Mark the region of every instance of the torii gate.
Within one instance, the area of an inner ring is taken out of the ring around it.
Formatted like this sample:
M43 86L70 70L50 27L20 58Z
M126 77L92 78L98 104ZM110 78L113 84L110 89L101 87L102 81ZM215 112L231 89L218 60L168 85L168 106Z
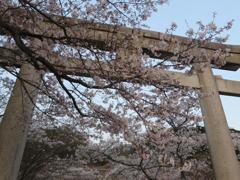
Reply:
M180 86L192 87L198 89L203 93L200 99L203 114L205 118L204 122L214 170L215 174L217 180L236 180L240 179L240 170L238 161L234 149L226 119L219 94L235 96L240 96L240 82L237 81L225 80L213 75L210 63L206 67L203 72L197 72L199 74L189 75L179 72L173 72L164 70L152 71L146 71L146 76L150 78L154 77L155 81L160 83L161 78L155 78L156 74L161 74L173 80L178 81ZM29 122L31 121L34 106L37 96L37 88L41 81L41 72L36 71L31 65L22 63L17 57L18 52L9 51L0 47L0 65L21 67L20 73L20 77L32 83L32 85L18 80L16 82L5 112L4 116L0 125L0 180L16 180L22 156L25 145ZM172 38L177 39L181 44L182 49L186 48L190 40L184 37L163 35L162 33L145 30L122 27L116 27L111 25L87 23L79 20L78 26L71 28L72 32L83 29L89 33L88 39L83 39L103 50L107 49L106 41L109 37L122 38L124 34L133 34L138 36L142 40L136 46L142 48L145 53L154 58L162 58L154 56L149 47L153 45L158 48L157 51L161 52L162 56L167 56L175 51L176 47L176 43L172 41ZM98 75L99 72L92 70L95 65L94 61L88 61L84 62L84 69L82 62L70 58L66 61L62 61L53 57L50 62L57 69L65 73L83 76L90 75ZM231 45L223 45L215 43L209 43L197 49L204 49L211 54L214 50L230 48L230 56L225 59L227 63L222 69L234 71L240 67L240 47ZM171 44L166 48L161 46L160 43L163 39ZM195 57L200 58L197 52L192 52ZM110 73L110 78L116 78L116 75ZM103 61L102 67L106 69L110 67L105 66ZM202 68L200 63L196 68ZM124 74L128 74L128 72L121 72ZM87 66L88 71L84 70ZM56 27L55 31L59 31ZM45 28L48 28L45 23Z

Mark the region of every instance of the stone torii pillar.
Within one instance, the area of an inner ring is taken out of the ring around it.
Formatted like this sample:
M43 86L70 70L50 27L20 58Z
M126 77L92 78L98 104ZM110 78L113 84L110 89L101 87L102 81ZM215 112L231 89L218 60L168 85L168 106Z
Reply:
M202 112L205 120L204 121L210 153L216 179L219 180L240 180L240 170L238 161L230 134L226 119L219 94L217 85L214 77L212 72L211 65L208 63L206 67L203 67L204 64L195 66L200 71L198 74L202 94L200 96L200 100Z
M31 121L35 103L37 98L38 88L40 84L41 80L41 73L35 70L34 67L28 64L23 64L21 68L19 75L20 79L17 79L12 92L11 96L9 100L1 123L0 124L0 180L16 180L20 166L25 146L27 135L29 125Z

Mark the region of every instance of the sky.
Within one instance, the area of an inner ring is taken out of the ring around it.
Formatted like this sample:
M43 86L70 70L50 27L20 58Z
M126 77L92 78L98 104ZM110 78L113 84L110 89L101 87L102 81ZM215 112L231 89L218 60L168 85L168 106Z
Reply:
M184 36L186 31L189 27L196 28L196 22L201 21L206 24L212 21L212 17L213 13L217 13L215 20L216 24L220 27L226 25L227 22L234 20L233 26L231 30L227 32L230 36L227 43L230 44L240 45L240 1L238 0L179 0L169 0L169 3L164 5L159 8L158 12L153 14L152 16L146 23L150 28L152 30L161 32L165 32L167 27L168 29L173 21L178 25L178 27L174 34ZM225 112L229 127L240 130L240 97L221 96L223 107ZM214 74L220 75L225 79L240 81L240 70L233 72L225 71L221 70L214 70Z

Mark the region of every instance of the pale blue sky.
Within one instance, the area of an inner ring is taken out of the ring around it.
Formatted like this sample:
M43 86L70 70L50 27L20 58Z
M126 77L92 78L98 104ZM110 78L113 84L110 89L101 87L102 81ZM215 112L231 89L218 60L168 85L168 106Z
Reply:
M232 29L226 33L230 35L230 37L227 43L240 45L240 1L238 0L181 0L169 0L169 4L161 6L158 12L154 14L147 22L151 29L155 31L165 32L166 28L170 27L171 23L173 22L177 23L178 27L175 34L180 35L184 35L188 27L187 24L191 27L196 27L196 22L201 21L206 24L212 20L212 15L215 11L217 14L215 21L218 26L223 26L232 19L234 19L234 24ZM236 97L223 96L221 97L224 108L229 126L240 130L240 98ZM240 70L236 72L214 71L215 74L220 74L223 78L228 79L240 81Z

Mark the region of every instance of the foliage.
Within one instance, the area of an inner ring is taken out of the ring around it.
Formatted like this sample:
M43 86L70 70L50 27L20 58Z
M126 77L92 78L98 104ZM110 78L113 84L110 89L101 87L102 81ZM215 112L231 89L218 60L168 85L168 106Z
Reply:
M36 132L31 132L28 137L21 165L19 176L19 180L34 179L40 170L43 174L45 168L49 168L50 164L59 159L65 160L66 161L75 158L75 152L78 146L83 146L87 145L86 139L83 139L83 136L75 130L74 132L74 127L57 127L59 128L47 129L43 129ZM53 168L55 167L50 167Z
M21 171L19 175L20 179L51 176L56 178L74 175L80 177L84 176L90 178L111 178L115 177L137 179L160 179L196 177L200 178L212 173L211 166L208 158L205 135L201 132L202 120L197 99L198 93L193 89L181 87L178 83L161 74L162 70L194 71L194 64L212 62L217 66L223 65L227 50L220 49L210 55L204 50L200 53L202 60L195 58L192 54L199 47L211 41L225 42L226 38L221 36L222 32L231 28L232 20L226 26L218 28L213 21L206 25L200 22L198 30L189 29L186 33L190 40L185 49L181 49L181 43L171 35L177 27L174 22L167 31L170 35L163 34L158 44L150 46L148 50L138 47L143 42L139 34L133 32L120 34L114 32L127 26L134 27L143 27L143 21L150 17L151 13L157 10L157 6L167 2L163 0L156 1L150 0L111 1L107 0L58 0L12 0L0 2L0 50L12 53L15 58L13 62L9 55L6 62L0 61L0 67L18 78L18 67L23 63L28 63L40 71L46 72L42 78L42 84L39 88L39 97L35 109ZM1 74L1 90L0 108L3 113L13 82L9 77ZM102 27L102 23L112 24L114 28L98 34L96 29ZM169 49L173 41L176 48L172 54L167 54L159 51L159 47ZM112 170L107 173L103 173L95 167L99 165L105 165Z
M138 152L140 148L136 148L135 144L110 140L104 142L98 143L87 142L81 139L81 135L77 132L72 132L72 128L59 127L54 129L46 129L41 132L35 132L35 136L29 136L24 155L19 176L19 179L80 179L131 179L214 179L213 172L210 160L208 149L206 142L205 131L203 127L184 129L177 133L171 130L167 132L176 135L165 146L161 148L157 145L149 141L141 142L142 149L147 146L148 150L144 156ZM235 143L237 155L239 155L239 132L231 130L233 139ZM49 138L41 139L38 135L43 133ZM64 132L64 136L58 135Z

